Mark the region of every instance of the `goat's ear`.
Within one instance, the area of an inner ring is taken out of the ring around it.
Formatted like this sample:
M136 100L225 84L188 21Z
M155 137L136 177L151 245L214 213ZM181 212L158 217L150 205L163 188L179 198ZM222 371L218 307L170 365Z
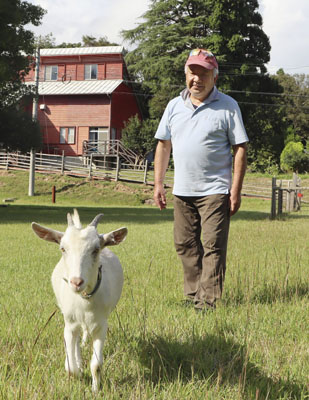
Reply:
M128 232L127 228L124 227L117 230L113 231L109 233L100 235L100 240L101 248L108 246L117 245L124 241L126 237Z
M32 226L31 224L33 230L36 234L38 236L42 239L48 241L54 242L59 244L64 234L61 232L48 228L42 226L34 222L32 222Z

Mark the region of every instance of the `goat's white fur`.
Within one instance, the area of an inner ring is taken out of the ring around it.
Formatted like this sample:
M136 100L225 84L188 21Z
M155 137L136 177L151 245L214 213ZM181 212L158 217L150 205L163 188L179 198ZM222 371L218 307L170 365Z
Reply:
M62 257L56 266L52 274L52 286L65 321L64 336L66 351L66 357L65 368L70 375L80 376L82 369L82 362L80 348L80 333L83 332L83 343L86 339L88 333L93 343L93 353L91 361L92 388L95 393L99 390L100 380L100 368L103 362L103 348L108 326L107 320L110 313L115 307L120 297L123 284L123 272L118 257L104 246L120 244L127 236L127 228L122 228L103 235L97 233L96 227L102 215L98 215L87 228L83 229L78 214L75 209L73 216L68 213L68 227L64 233L45 227L33 222L32 229L42 239L58 243L63 253ZM95 294L89 300L82 297L82 292L91 293L95 286L98 278L99 265L102 265L102 279L99 287Z

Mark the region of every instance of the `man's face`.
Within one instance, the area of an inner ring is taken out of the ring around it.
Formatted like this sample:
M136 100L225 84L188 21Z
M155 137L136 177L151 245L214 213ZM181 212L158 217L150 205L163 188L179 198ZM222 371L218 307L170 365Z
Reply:
M205 100L209 95L215 85L216 79L214 76L213 70L209 70L198 65L191 65L187 67L186 78L186 83L187 87L190 92L192 97L200 101Z

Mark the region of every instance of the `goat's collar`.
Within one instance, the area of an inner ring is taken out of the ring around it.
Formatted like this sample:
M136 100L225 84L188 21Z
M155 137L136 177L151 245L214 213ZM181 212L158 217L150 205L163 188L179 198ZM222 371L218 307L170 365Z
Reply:
M81 292L81 297L85 299L89 299L95 294L99 287L101 282L102 276L102 266L101 264L98 270L98 276L96 284L93 290L89 293L88 293L85 291Z
M96 284L93 290L89 293L88 293L85 291L83 291L80 293L82 298L85 299L90 299L97 291L100 285L102 278L102 266L101 264L98 270L98 275ZM68 280L65 278L63 278L64 281L68 283Z

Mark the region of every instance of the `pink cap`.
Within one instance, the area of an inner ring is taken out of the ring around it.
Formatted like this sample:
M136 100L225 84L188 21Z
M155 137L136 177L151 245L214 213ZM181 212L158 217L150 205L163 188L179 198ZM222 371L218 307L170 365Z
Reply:
M215 68L218 69L218 64L216 59L214 55L209 50L201 49L195 49L190 52L190 53L186 63L185 66L195 65L199 65L207 69L211 70Z

